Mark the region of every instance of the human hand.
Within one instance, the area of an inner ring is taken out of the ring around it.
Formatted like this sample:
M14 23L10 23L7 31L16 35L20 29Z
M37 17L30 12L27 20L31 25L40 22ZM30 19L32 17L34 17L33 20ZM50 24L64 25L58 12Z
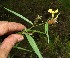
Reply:
M24 39L22 35L18 34L12 34L10 35L6 38L4 40L0 46L0 58L7 58L9 53L10 52L12 48L15 44L16 43L23 40ZM0 21L0 36L1 36L7 33L11 33L15 31L22 31L25 27L25 26L19 23L12 22L4 21Z

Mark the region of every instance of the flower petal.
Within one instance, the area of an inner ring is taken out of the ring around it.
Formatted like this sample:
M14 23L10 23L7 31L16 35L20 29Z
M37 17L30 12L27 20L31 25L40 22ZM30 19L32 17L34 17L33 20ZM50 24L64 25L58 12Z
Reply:
M49 9L48 12L51 13L52 13L52 9Z
M55 10L55 13L59 12L58 11L58 10L59 9Z

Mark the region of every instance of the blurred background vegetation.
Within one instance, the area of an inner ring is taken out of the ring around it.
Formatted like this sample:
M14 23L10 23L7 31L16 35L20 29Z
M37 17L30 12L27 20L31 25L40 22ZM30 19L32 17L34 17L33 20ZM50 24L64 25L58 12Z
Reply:
M33 22L34 22L34 21L38 14L42 16L42 20L38 22L38 24L43 22L41 21L45 21L44 22L48 20L49 17L51 17L51 14L48 13L48 9L52 8L54 10L59 9L59 13L60 13L58 20L58 23L51 25L49 25L49 30L50 42L48 45L45 40L45 35L40 34L36 33L34 33L34 39L36 42L44 58L70 58L70 0L0 0L0 21L12 21L24 24L28 29L30 26L30 24L25 21L22 20L18 17L4 9L3 7L6 7L12 10L21 14ZM18 46L22 47L23 48L27 50L20 50L19 48L19 50L15 48L12 49L9 56L12 58L38 58L36 54L35 54L33 50L27 41L26 37L25 40L19 43ZM43 31L43 27L41 26L39 26L34 29L38 30L38 29L42 31ZM0 38L4 38L7 36L3 36L1 37ZM3 40L1 39L0 39L1 42ZM33 52L30 52L31 50ZM28 51L29 49L30 51Z

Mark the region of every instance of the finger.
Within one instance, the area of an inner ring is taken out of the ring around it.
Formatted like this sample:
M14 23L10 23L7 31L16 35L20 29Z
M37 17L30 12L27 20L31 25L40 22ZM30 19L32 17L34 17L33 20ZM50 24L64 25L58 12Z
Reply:
M8 25L9 31L22 31L25 27L25 26L19 23L11 22L10 21Z
M5 56L7 58L8 55L10 51L15 44L16 43L23 40L24 39L22 35L17 34L13 34L9 36L2 42L2 43L0 47L0 56L2 53L4 57Z
M6 22L0 22L0 36L5 34L6 33L16 31L20 31L24 29L25 27L25 26L19 23L12 22L8 22L4 21Z

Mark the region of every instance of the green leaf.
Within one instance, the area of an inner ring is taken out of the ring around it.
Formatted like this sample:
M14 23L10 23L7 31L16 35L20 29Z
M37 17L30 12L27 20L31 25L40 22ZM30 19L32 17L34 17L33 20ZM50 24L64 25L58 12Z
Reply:
M46 21L45 26L45 33L49 32L48 31L48 23Z
M26 51L33 52L31 51L23 48L21 47L15 46L12 48L16 48L20 50L24 50Z
M9 9L4 7L6 10L10 12L23 19L29 23L33 25L33 23L29 20L23 16L19 14L18 13L13 11Z
M46 21L45 26L45 32L47 36L48 40L48 44L49 43L49 39L48 28L48 23Z
M43 58L36 44L34 40L30 35L26 34L25 34L31 46L35 52L38 56L39 58Z

